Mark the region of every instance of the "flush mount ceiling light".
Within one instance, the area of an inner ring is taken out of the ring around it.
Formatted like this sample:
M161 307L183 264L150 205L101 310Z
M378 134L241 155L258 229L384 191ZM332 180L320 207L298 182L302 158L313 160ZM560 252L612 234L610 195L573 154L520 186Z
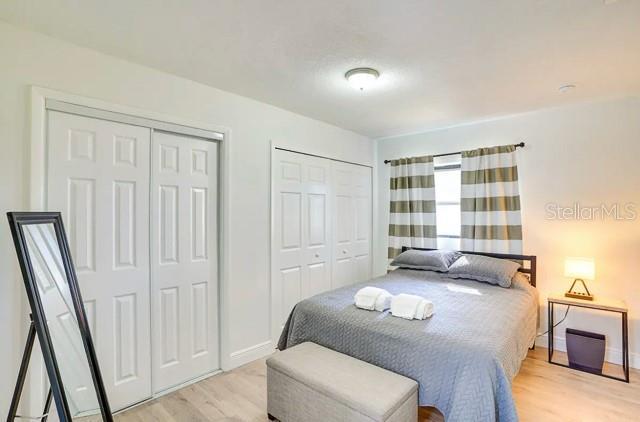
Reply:
M375 82L379 78L379 73L377 70L370 68L357 68L349 70L347 73L346 71L345 77L350 84L355 88L362 90L370 88Z
M567 84L559 87L559 91L562 93L565 93L570 91L576 88L576 86L572 84Z

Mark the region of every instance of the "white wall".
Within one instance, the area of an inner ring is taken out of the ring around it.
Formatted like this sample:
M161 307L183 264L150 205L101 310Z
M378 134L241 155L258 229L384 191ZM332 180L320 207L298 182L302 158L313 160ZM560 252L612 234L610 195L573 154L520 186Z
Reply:
M575 202L587 206L634 203L640 212L640 99L635 98L550 109L425 133L376 140L378 200L375 240L375 274L385 272L389 193L388 186L389 169L381 161L398 157L444 153L485 146L500 145L525 141L527 147L518 150L519 178L521 193L524 245L524 253L538 255L538 283L541 300L542 323L546 331L546 296L552 292L564 292L571 282L563 277L564 257L569 256L595 257L597 280L588 284L595 294L625 299L630 309L630 330L631 360L635 367L640 367L640 280L640 217L634 221L554 221L546 220L545 203L555 203L570 206ZM619 317L571 310L566 326L602 332L608 335L609 359L619 360L621 345ZM565 311L558 306L557 319Z
M231 362L240 363L245 357L241 352L247 349L246 357L251 357L251 347L262 344L258 353L271 349L269 327L269 251L270 239L269 226L270 140L312 153L370 165L373 161L373 143L365 137L249 99L49 38L0 23L0 181L0 207L3 211L26 209L28 203L29 151L29 85L35 85L137 108L231 128L231 163L229 301L229 349L234 357ZM23 289L7 224L0 223L0 390L0 414L6 413L23 344L21 325L27 316L20 306Z

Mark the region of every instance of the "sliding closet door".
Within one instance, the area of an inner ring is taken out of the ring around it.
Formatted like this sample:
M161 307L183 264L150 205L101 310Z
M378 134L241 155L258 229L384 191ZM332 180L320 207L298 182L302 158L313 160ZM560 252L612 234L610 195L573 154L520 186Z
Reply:
M149 155L150 129L50 111L48 115L48 167L47 208L52 211L61 211L79 281L104 382L112 409L117 410L147 398L151 396L149 316Z
M332 255L333 255L333 268L332 287L337 288L365 280L371 277L371 229L372 225L371 180L371 168L362 166L333 161L331 162L333 186L333 204L332 215L334 223Z
M153 245L151 255L153 285L152 292L153 308L152 313L154 378L153 391L157 392L207 373L219 367L217 310L218 299L217 260L217 143L171 133L153 132L152 152L151 237Z
M331 168L329 160L275 149L272 164L272 213L273 217L272 250L272 320L274 337L278 336L292 308L298 301L330 289L331 285L330 216L330 180Z

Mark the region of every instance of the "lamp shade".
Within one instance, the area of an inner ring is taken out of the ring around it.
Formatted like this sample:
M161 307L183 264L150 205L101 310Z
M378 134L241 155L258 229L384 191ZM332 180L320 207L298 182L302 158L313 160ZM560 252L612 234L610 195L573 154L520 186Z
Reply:
M571 278L578 279L595 280L595 263L593 258L572 257L565 258L565 276Z

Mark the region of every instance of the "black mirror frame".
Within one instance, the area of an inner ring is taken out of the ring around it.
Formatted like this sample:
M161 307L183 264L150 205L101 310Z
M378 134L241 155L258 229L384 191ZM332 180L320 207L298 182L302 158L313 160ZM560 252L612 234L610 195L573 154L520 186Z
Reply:
M61 216L60 212L8 212L7 215L19 262L32 314L32 318L38 337L55 401L57 412L61 422L71 422L72 418L54 350L47 324L33 269L26 246L26 240L24 235L23 226L35 224L53 224L64 267L82 339L102 416L104 422L112 422L113 420L91 335L84 307Z

